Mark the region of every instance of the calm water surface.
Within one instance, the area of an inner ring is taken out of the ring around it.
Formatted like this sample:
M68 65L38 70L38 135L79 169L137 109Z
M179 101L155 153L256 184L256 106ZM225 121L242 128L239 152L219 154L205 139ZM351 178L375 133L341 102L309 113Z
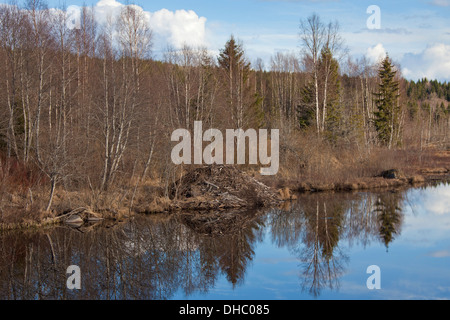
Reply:
M37 232L11 232L0 234L0 299L190 299L218 299L222 300L257 299L450 299L450 185L442 184L434 187L376 193L302 195L296 202L282 208L253 212L231 212L203 215L182 214L162 216L137 217L119 225L97 225L77 230L63 226ZM81 270L81 290L68 290L66 269L69 265L78 265ZM368 290L366 283L368 278L367 267L377 264L381 271L381 290Z

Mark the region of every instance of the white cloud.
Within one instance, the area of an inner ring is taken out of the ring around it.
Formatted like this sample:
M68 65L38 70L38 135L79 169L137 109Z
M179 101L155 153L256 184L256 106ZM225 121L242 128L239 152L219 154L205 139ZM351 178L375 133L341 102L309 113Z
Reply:
M108 20L109 19L113 19L117 18L121 11L124 6L120 3L114 0L101 0L95 5L94 10L95 18L98 23L102 25L104 25Z
M440 258L445 258L450 257L450 251L448 250L443 250L439 251L436 251L432 252L429 254L431 257Z
M427 196L424 200L424 206L428 212L438 215L450 214L450 188L445 186L441 186L434 189L432 193Z
M385 58L386 58L387 54L385 49L381 43L380 43L373 47L370 47L367 49L366 56L368 59L374 63L377 63Z
M431 247L433 251L430 255L437 257L442 257L447 254L439 248L443 239L447 239L450 232L450 186L444 184L436 187L430 187L426 189L411 189L407 194L407 200L404 207L405 218L402 232L402 236L397 239L397 242L416 246L417 248L422 247Z
M150 26L157 35L167 38L170 44L179 49L184 43L186 43L192 46L206 45L206 26L205 28L206 18L198 16L194 11L178 10L174 12L166 9L163 9L150 14Z
M122 4L114 0L100 0L97 4L96 6L104 6L115 7L119 7L123 6Z
M430 2L433 4L433 5L445 7L450 6L450 0L434 0Z
M416 54L412 53L405 54L401 63L403 67L402 73L406 78L416 80L421 78L436 79L442 81L450 81L450 45L442 43L437 43L435 44L429 45L421 52Z
M166 9L162 9L154 12L144 11L140 6L132 5L138 10L142 10L155 37L155 44L161 49L165 46L170 45L176 48L180 48L185 44L195 46L206 45L206 17L199 17L193 10L181 10L171 11ZM101 24L104 24L109 16L113 18L117 17L125 5L115 0L101 0L94 6L96 20Z

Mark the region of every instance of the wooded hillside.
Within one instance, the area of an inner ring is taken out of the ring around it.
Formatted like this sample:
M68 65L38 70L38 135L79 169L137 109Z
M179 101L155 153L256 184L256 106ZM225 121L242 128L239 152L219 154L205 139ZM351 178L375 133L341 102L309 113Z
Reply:
M178 180L186 168L172 164L170 154L174 144L170 139L171 132L179 128L192 129L193 121L203 121L203 129L254 128L280 129L280 174L272 179L346 179L350 176L371 175L397 161L397 150L412 150L407 161L420 157L418 151L430 146L449 148L450 124L450 85L433 80L408 81L401 76L400 69L389 57L377 64L347 55L337 22L327 24L314 15L301 22L299 42L305 50L293 53L275 53L266 66L261 59L249 61L242 42L232 35L216 58L205 48L168 49L161 61L152 58L152 34L139 11L127 5L116 21L110 21L104 26L98 25L89 8L83 10L80 29L69 29L64 13L49 12L40 1L30 1L27 7L0 6L0 212L10 212L12 207L21 210L61 211L83 201L96 208L119 205L125 202L131 207L141 193L167 196L169 185ZM247 170L252 170L252 166L242 166Z

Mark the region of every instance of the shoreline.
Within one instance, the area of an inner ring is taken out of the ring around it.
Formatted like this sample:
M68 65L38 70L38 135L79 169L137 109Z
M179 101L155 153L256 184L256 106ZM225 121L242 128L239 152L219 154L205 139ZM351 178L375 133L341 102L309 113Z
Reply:
M140 215L186 213L193 213L224 212L228 210L264 208L279 206L286 202L297 200L296 194L304 194L322 192L331 192L342 193L363 191L368 192L376 192L384 189L401 188L411 188L429 185L436 183L450 183L450 169L444 168L424 168L411 175L405 175L399 170L389 170L374 177L361 177L351 181L330 183L317 183L304 181L297 184L293 182L281 184L281 188L271 188L264 185L266 193L264 196L268 197L264 203L252 201L246 202L227 192L226 198L214 197L197 196L181 199L154 198L153 202L142 206L138 205L132 208L123 208L120 213L112 209L105 209L98 212L88 207L79 207L68 212L60 213L53 217L47 217L41 220L34 220L28 218L21 222L11 223L0 223L0 232L5 231L39 229L61 225L71 226L76 228L93 224L98 222L119 223L135 215ZM277 196L269 199L270 191Z
M413 187L434 182L443 182L450 181L450 170L442 168L444 169L433 170L429 171L426 169L420 174L398 177L382 177L384 176L358 178L348 182L344 182L317 184L310 182L304 182L295 190L300 193L313 192L333 191L338 192L361 191L372 191L386 188L407 187Z

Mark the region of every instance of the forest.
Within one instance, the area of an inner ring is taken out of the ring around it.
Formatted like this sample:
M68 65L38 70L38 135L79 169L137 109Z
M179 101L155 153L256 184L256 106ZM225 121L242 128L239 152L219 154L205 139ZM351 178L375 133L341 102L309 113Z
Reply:
M216 57L205 47L168 48L161 59L154 59L152 52L152 34L141 11L132 6L125 6L120 15L99 26L90 8L83 7L80 28L69 28L64 10L47 10L45 3L35 0L22 7L18 5L0 5L0 220L4 222L28 221L56 215L81 206L87 206L97 211L130 212L136 204L169 197L170 187L191 167L173 164L170 157L172 148L171 133L178 128L192 129L194 121L202 121L204 128L280 129L280 169L278 175L264 182L277 186L304 181L336 182L377 175L383 170L419 165L427 159L427 150L448 150L450 145L450 84L428 79L413 81L402 78L400 66L388 56L377 63L349 56L337 22L326 22L314 14L299 22L299 52L277 52L266 64L260 58L253 62L246 56L245 44L232 34ZM241 165L240 168L257 176L259 166Z

